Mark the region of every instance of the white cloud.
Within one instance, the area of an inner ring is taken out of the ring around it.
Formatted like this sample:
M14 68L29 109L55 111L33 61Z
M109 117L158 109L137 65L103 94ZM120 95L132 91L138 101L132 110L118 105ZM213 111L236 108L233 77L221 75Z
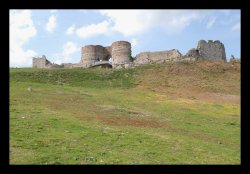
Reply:
M19 47L20 48L15 49L15 51L10 51L10 67L31 67L32 65L32 57L36 56L37 54L36 52L32 50L28 50L24 51L23 49Z
M207 11L193 10L172 10L164 11L165 10L158 12L159 13L155 15L155 23L152 25L157 26L162 26L165 30L166 32L171 33L181 32L182 31L190 25L191 25L192 22L197 21L202 21L205 17L206 16L212 12Z
M208 22L206 26L208 27L206 28L211 28L214 24L216 20L216 17L210 17L208 20Z
M98 12L102 15L108 19L96 24L91 24L80 28L76 28L74 33L79 37L84 38L91 37L96 35L105 34L110 34L114 32L118 32L123 34L125 36L133 36L144 33L153 28L160 28L164 29L167 33L174 33L179 32L183 30L191 24L192 22L197 21L201 22L205 17L210 16L214 12L211 10L99 10ZM212 26L216 19L212 19L208 25L208 27ZM73 31L73 28L68 28L70 35Z
M131 42L131 46L134 47L138 44L138 40L136 38L132 38Z
M157 27L161 27L166 31L170 33L178 32L184 30L188 26L195 20L202 20L206 16L212 13L212 11L204 10L100 10L100 13L108 18L109 23L112 24L112 30L120 32L125 36L129 36L143 33L151 28Z
M62 48L62 52L60 53L56 53L55 52L54 57L58 57L55 61L55 63L59 64L64 63L71 63L73 62L73 58L72 55L77 52L80 52L80 47L76 46L78 45L73 42L69 41L68 42L64 44Z
M240 31L241 27L240 22L238 22L238 23L234 25L231 29L233 31Z
M81 27L82 28L76 29L76 32L77 36L82 37L80 38L85 38L90 37L95 35L108 33L109 29L109 27L110 23L106 20L102 22L97 24L93 24Z
M49 32L53 32L57 24L56 23L56 16L55 15L51 15L48 20L48 23L46 25L46 30Z
M67 42L67 43L63 45L63 55L68 55L72 54L76 52L79 52L79 50L76 44L72 42Z
M116 31L120 32L126 36L132 35L140 32L148 28L148 27L151 22L150 23L151 17L150 19L150 15L148 12L147 14L145 10L100 10L100 13L105 16L108 17L110 25L111 24L113 24L112 28L115 32Z
M31 18L31 11L29 10L11 10L9 11L10 17L10 65L12 67L21 67L25 66L26 67L31 66L32 62L32 56L36 56L36 52L32 50L25 50L23 49L23 45L29 41L32 37L36 36L37 31L35 27Z
M70 26L68 29L67 29L65 33L68 35L72 35L74 33L75 29L75 25Z

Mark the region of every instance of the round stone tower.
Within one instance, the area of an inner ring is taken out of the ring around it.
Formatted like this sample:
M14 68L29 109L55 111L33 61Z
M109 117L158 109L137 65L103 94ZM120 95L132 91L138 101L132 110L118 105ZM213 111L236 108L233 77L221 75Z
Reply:
M88 46L82 47L81 58L82 63L88 67L91 64L95 62L96 58L95 50L95 46L93 45L86 45Z
M131 62L131 44L129 42L125 41L119 41L112 43L112 66L115 67L116 67L123 64Z

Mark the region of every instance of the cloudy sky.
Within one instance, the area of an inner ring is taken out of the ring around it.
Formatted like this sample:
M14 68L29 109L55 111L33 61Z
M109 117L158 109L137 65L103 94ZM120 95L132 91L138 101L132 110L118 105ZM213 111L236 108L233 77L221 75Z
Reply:
M52 62L57 63L79 63L81 55L81 47L89 44L106 46L111 45L113 41L124 40L132 42L132 56L144 51L157 51L174 49L178 49L182 54L186 54L189 49L196 48L198 40L220 40L225 45L227 59L229 59L232 53L235 57L240 57L240 10L10 10L10 67L30 67L32 64L32 57L44 55Z

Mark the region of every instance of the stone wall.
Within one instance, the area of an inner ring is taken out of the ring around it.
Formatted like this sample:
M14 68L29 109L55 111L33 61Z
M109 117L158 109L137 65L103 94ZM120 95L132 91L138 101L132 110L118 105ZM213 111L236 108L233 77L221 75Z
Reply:
M142 65L142 64L155 63L162 63L170 61L178 61L182 58L182 54L177 50L175 49L171 49L173 50L166 51L148 52L143 52L137 55L136 54L136 58L134 62L135 66Z
M226 61L226 55L224 46L221 42L217 40L213 42L212 40L208 40L208 42L204 41L205 40L200 40L198 43L197 49L200 57L199 57L200 59L213 60L222 60Z
M104 47L104 53L106 58L104 59L107 60L110 58L111 58L112 51L112 47L110 46L106 46L108 47Z
M81 63L74 63L76 64L70 63L63 63L61 66L64 68L78 68L83 67L83 64Z
M222 60L226 61L226 55L224 45L220 41L216 40L216 41L209 40L207 42L201 39L198 43L197 48L190 49L186 55L182 56L182 54L176 49L169 50L165 51L149 52L144 52L137 54L134 61L131 56L131 44L126 41L121 41L113 42L111 46L104 47L100 45L87 45L81 48L81 59L80 63L74 64L70 63L66 63L59 65L52 63L46 59L44 55L40 58L33 58L33 67L42 68L62 68L60 67L68 68L79 67L86 68L94 66L102 61L108 61L111 56L112 60L112 68L128 68L145 64L154 63L162 63L172 61L176 62L177 61L184 61L207 60Z
M63 68L64 66L64 64L58 65L59 64L52 63L48 60L47 59L45 55L41 56L43 57L33 57L32 67L35 68ZM69 66L70 65L66 64L65 65Z
M34 68L46 68L50 63L51 65L51 62L47 60L45 55L42 55L42 57L33 57L32 66Z
M199 50L198 50L194 48L192 49L190 49L186 55L183 57L192 57L198 59L200 57Z
M87 67L86 68L91 66L95 63L99 61L108 61L110 57L111 59L112 57L112 66L115 68L123 64L132 62L131 61L130 59L131 57L131 45L129 42L123 41L118 41L111 44L113 45L105 47L104 47L100 45L88 45L84 47L82 47L82 51L81 62L83 65L83 67Z

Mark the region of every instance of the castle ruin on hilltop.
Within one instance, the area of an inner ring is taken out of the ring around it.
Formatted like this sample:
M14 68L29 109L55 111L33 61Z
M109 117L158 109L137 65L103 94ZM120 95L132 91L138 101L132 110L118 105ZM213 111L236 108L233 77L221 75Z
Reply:
M103 67L118 68L127 68L137 66L144 64L155 63L162 63L170 61L174 62L181 61L209 60L219 60L226 61L226 55L224 45L220 41L216 40L217 41L208 40L208 43L204 40L200 40L198 43L197 48L193 48L188 51L186 55L182 55L177 49L168 50L164 51L150 52L143 52L136 55L135 59L131 57L131 44L126 41L118 41L114 42L111 46L104 47L100 45L87 45L81 48L81 59L80 63L75 64L69 63L64 63L60 65L52 63L46 59L44 55L40 58L33 57L33 68L72 68L76 67L87 68L99 66Z

